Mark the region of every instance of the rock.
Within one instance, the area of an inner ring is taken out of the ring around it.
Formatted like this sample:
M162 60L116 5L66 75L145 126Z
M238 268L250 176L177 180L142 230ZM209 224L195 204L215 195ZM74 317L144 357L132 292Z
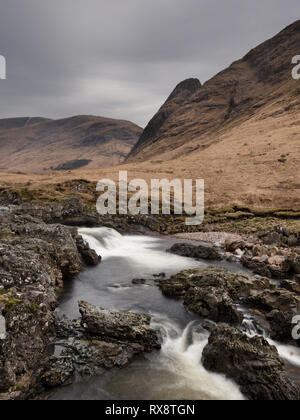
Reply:
M62 357L58 358L52 357L49 362L49 364L45 373L42 377L42 382L45 386L50 387L57 387L65 384L70 381L74 374L75 370L74 364L70 356L65 356L67 357Z
M153 277L157 279L162 279L166 278L166 274L162 272L162 273L157 274L153 274Z
M55 319L53 313L58 304L57 298L63 287L63 281L79 273L83 266L83 259L77 244L77 230L60 225L48 225L40 219L24 214L19 214L19 210L13 209L0 215L0 222L0 280L0 305L5 324L6 334L5 339L0 340L0 391L4 393L0 398L5 399L34 397L40 384L43 371L49 360L48 346L51 341L55 336Z
M296 293L300 295L300 283L296 281L287 280L283 280L285 281L281 282L281 287L290 291L294 293Z
M82 318L82 324L84 328L88 333L101 337L110 337L108 338L131 343L136 343L142 346L145 351L151 351L160 348L159 340L157 335L150 327L150 317L146 315L141 315L128 312L129 313L120 313L98 308L85 302L79 302L79 308Z
M245 248L246 244L243 240L238 240L235 238L227 238L225 242L225 247L226 251L234 253L235 251L239 249L242 250Z
M196 246L189 244L178 243L172 246L167 252L178 255L192 258L196 259L217 260L222 260L222 256L218 250L209 245L202 245Z
M271 330L271 338L283 342L292 342L292 328L293 330L292 320L294 316L299 315L300 311L300 296L284 289L278 289L273 291L267 290L257 293L245 299L246 304L253 308L260 310L270 324Z
M207 268L203 268L183 271L178 274L173 276L169 279L160 281L159 286L165 296L170 297L180 298L184 297L189 289L196 287L205 289L208 287L214 287L226 291L231 298L236 301L244 297L249 295L251 290L261 290L268 289L270 284L268 279L265 278L251 277L241 274L232 273L223 268L213 267L209 267Z
M77 235L76 238L76 244L79 251L82 257L84 262L89 266L94 266L98 265L101 261L102 258L94 250L90 249L90 248L87 242L85 242L83 238L79 235Z
M51 357L42 377L43 384L47 387L55 387L72 381L75 372L82 376L89 376L101 374L104 369L110 369L114 367L125 367L137 355L145 351L149 352L160 349L159 337L150 327L150 320L148 316L129 313L120 313L102 310L84 302L79 303L82 316L81 320L56 319L56 338L55 347L59 349L59 356Z
M293 235L289 237L288 240L288 246L290 247L294 247L298 245L298 238L294 235Z
M143 285L145 284L147 280L145 279L133 279L132 282L132 284L137 285Z
M217 323L220 322L227 322L233 325L236 325L241 323L243 319L243 314L237 310L232 300L226 291L214 287L202 288L194 287L196 288L190 288L185 296L184 303L189 310L204 318L207 318Z
M184 300L184 303L190 311L196 313L202 317L207 318L215 322L227 322L235 325L241 323L243 319L242 313L237 310L236 305L244 298L250 294L252 290L263 290L269 287L269 280L255 277L251 278L244 275L231 273L223 268L209 267L209 268L190 270L184 271L166 280L160 280L159 286L165 296Z
M299 386L293 383L287 376L284 371L284 364L281 360L275 347L269 345L267 341L261 337L256 337L250 338L236 329L228 326L220 325L213 330L208 343L203 352L202 361L205 368L210 371L225 375L236 382L241 388L242 393L248 398L252 400L300 400L300 391Z
M275 232L271 232L271 233L267 235L267 236L263 238L263 242L265 245L280 244L281 242L281 235L279 233Z

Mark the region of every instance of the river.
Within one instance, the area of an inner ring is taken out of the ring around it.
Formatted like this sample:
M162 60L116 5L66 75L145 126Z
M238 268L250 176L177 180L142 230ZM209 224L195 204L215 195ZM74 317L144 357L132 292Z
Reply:
M188 313L181 302L165 298L154 281L162 272L167 276L175 274L182 270L213 265L205 261L199 261L170 254L166 252L179 239L155 237L142 235L129 235L123 236L109 228L95 228L93 229L80 229L79 232L90 245L94 249L102 256L102 263L94 268L86 269L77 277L66 284L64 292L61 298L60 311L70 318L79 318L77 301L83 300L100 307L120 311L129 311L149 314L152 318L152 327L161 330L164 339L161 351L157 353L147 354L137 358L127 368L105 371L96 377L88 379L78 378L72 385L60 388L50 398L58 400L73 399L80 400L124 400L128 399L139 400L147 399L196 400L240 400L244 399L237 385L223 376L207 372L201 364L201 356L208 339L208 333L201 328L201 320L196 315ZM300 367L300 352L296 349L285 346L278 346L281 354L287 358L294 365ZM223 261L213 264L224 267L234 272L250 273L240 265ZM146 284L136 285L132 284L132 279L147 279ZM251 318L246 323L250 334L254 334L251 330Z

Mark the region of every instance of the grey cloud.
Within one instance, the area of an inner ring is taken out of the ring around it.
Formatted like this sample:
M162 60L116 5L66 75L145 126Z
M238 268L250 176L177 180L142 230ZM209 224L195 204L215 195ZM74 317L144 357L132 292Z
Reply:
M28 115L40 115L55 118L78 114L92 114L132 120L144 126L177 83L188 77L197 77L205 81L266 39L274 35L286 26L299 18L300 5L298 0L246 0L242 1L232 0L126 0L1 0L0 19L0 53L7 57L7 81L0 81L1 117Z

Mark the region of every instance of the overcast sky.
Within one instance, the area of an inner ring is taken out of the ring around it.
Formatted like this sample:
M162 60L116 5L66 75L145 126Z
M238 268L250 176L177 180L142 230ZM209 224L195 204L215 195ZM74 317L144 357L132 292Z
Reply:
M300 18L300 0L1 0L0 13L0 55L5 55L7 62L7 81L0 80L0 118L22 116L42 116L57 118L80 114L92 114L130 120L144 126L161 105L177 83L189 77L198 77L202 83L244 55L252 48L272 36L291 23Z

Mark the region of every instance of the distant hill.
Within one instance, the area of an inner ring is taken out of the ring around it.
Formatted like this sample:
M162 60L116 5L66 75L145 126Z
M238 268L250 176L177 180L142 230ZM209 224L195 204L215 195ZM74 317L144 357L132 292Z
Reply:
M0 131L5 130L17 128L22 128L24 127L42 122L49 121L49 119L38 117L32 117L34 118L28 117L22 117L20 118L12 118L0 119Z
M0 170L7 170L17 172L38 172L50 170L71 170L86 166L90 168L101 168L121 163L135 144L143 130L131 122L92 116L77 116L58 120L51 120L40 118L16 118L0 120Z

